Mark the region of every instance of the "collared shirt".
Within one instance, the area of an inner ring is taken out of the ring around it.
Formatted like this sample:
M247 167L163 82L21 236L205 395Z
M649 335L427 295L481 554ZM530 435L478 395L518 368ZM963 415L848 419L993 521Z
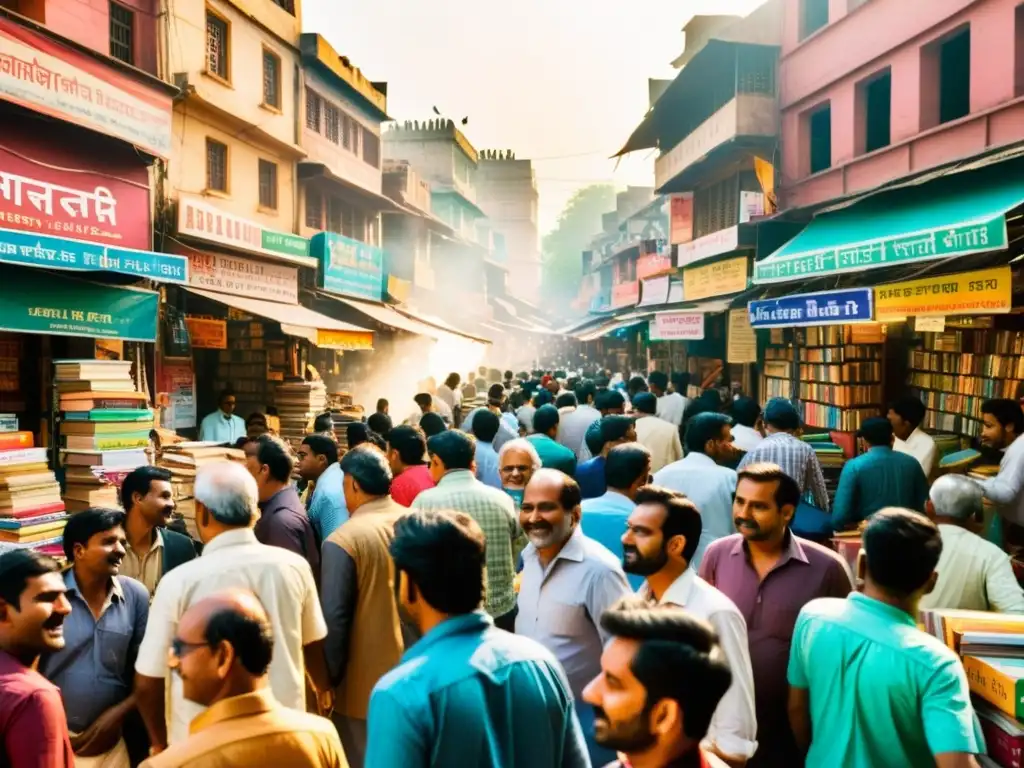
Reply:
M687 398L678 393L669 393L657 398L656 416L678 427L682 424L683 418L688 402Z
M706 737L707 741L716 745L720 751L728 755L750 758L757 748L757 727L753 678L746 623L737 606L723 593L700 578L692 568L688 568L663 594L657 604L678 606L689 613L710 623L717 632L722 649L733 675L732 683L716 709ZM646 583L638 593L649 601L654 599Z
M212 442L233 444L240 438L246 436L247 430L244 419L235 414L228 415L219 409L203 418L200 425L199 440Z
M797 482L805 498L810 498L819 509L827 512L829 508L828 495L820 463L811 445L786 432L776 432L768 435L752 450L748 452L740 462L737 469L741 469L753 463L773 463L781 467L783 471Z
M600 658L604 644L611 636L599 625L600 615L619 600L631 594L621 563L607 549L588 537L577 527L556 557L545 567L541 564L537 550L531 542L524 550L518 604L519 610L515 625L516 633L537 641L554 654L567 674L574 697L580 698L584 687L600 673Z
M1024 593L1016 578L1008 555L1001 548L968 530L953 524L938 524L942 540L942 551L937 565L938 581L933 591L923 597L920 602L921 610L936 608L977 610L1004 613L1024 613Z
M415 465L408 468L392 480L391 494L394 501L402 506L410 507L421 492L436 486L427 465Z
M790 686L808 690L812 738L805 765L842 768L860 766L934 767L937 754L958 752L976 754L984 751L984 742L971 705L968 682L959 657L939 640L919 630L913 617L901 610L856 592L845 599L823 598L808 603L800 613L794 632L788 672Z
M337 732L331 720L282 706L275 698L268 687L257 691L221 700L191 721L188 740L169 746L166 750L142 763L143 768L242 768L246 766L277 766L294 768L349 768Z
M1016 438L1005 451L999 466L999 471L996 477L980 481L985 497L1000 507L1000 514L1010 521L1024 526L1024 439Z
M126 543L125 550L125 555L119 570L119 575L134 579L142 583L147 589L150 595L153 595L163 574L164 549L163 532L158 526L153 532L153 542L147 553L141 557L133 550L130 544Z
M319 580L320 568L320 552L313 527L295 487L289 484L259 504L261 515L253 530L258 541L263 544L280 547L298 554L308 562L315 577Z
M309 505L308 516L317 535L317 540L320 544L349 517L345 501L343 489L344 474L340 467L340 463L336 462L328 467L317 480Z
M481 766L528 766L532 768L584 768L590 765L565 676L554 657L536 642L494 628L492 620L481 611L444 620L404 654L401 664L382 678L373 691L370 703L366 768Z
M646 415L636 420L635 425L637 436L637 441L651 452L651 471L656 473L661 469L683 458L683 453L679 433L679 428L672 423L651 415Z
M937 453L937 449L934 439L919 427L911 433L906 441L895 438L893 446L893 450L913 457L919 462L926 477L930 477L934 466Z
M581 460L581 451L587 430L593 422L600 420L601 416L599 411L590 405L582 404L573 411L561 417L558 429L558 442L570 450Z
M603 455L587 460L578 465L575 476L576 481L580 487L581 494L583 499L590 499L597 498L604 494L607 490L605 474L606 459Z
M690 569L697 570L707 548L713 541L736 533L732 509L737 483L737 474L734 470L720 466L712 459L703 453L691 452L687 457L664 468L653 476L653 484L683 493L693 501L701 514L702 530L699 545L689 565Z
M733 424L731 428L733 439L733 444L736 448L745 452L750 452L759 445L764 438L758 431L751 427L738 424Z
M270 684L276 698L285 706L305 710L305 673L303 647L324 638L327 632L311 569L303 558L285 549L260 544L251 529L237 529L222 533L206 544L203 555L173 570L162 579L152 603L147 630L136 663L136 672L152 678L170 678L169 740L173 743L185 740L189 723L204 708L184 699L180 676L169 674L167 655L181 617L190 606L204 598L232 588L252 591L266 608L275 632L275 648L269 671Z
M513 543L519 535L519 524L512 499L503 491L489 487L478 481L469 470L451 470L442 477L436 488L422 492L413 503L413 509L432 510L451 509L468 514L479 524L485 535L486 543L487 594L486 607L491 616L498 617L512 610L516 602L513 586L515 567Z
M574 453L546 435L535 433L527 437L537 451L543 467L559 470L571 477L576 473L577 461Z
M580 524L584 535L604 546L622 563L623 559L623 548L621 539L625 532L627 520L635 507L635 503L623 494L613 490L609 490L598 498L587 499L582 502L582 515ZM643 584L643 577L635 574L626 574L630 587L635 590Z
M476 477L484 484L499 490L503 488L500 476L498 455L492 444L477 440L475 449L476 471Z
M745 620L753 674L759 746L752 762L765 765L798 765L802 762L790 729L787 714L788 685L786 675L794 627L800 611L811 600L821 597L846 597L852 590L852 579L844 560L829 549L787 533L781 558L762 580L749 560L749 551L741 535L735 534L715 541L705 553L700 572L701 577L720 591L736 605Z
M839 531L865 520L881 509L892 506L905 508L923 513L928 496L928 482L917 460L905 454L895 452L887 446L874 446L866 453L847 462L843 467L834 500L832 522L834 529Z
M64 580L72 610L64 622L65 647L61 650L44 656L40 663L40 672L61 689L69 730L79 733L85 731L107 709L120 703L131 695L134 679L133 665L146 630L149 608L149 593L141 583L131 578L114 576L98 621L78 590L73 567L64 572ZM81 651L77 651L84 644L89 644Z
M5 651L0 650L0 765L11 768L26 766L33 768L71 768L75 763L59 689L36 671L26 666Z

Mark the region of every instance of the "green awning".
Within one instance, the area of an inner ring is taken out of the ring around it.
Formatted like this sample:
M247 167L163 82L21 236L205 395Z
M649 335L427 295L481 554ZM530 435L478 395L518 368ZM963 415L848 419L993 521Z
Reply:
M1024 203L1024 176L1021 163L1001 163L975 171L950 174L924 184L909 186L873 195L842 209L819 215L798 235L769 256L755 264L753 282L757 285L785 282L1006 249L1008 244L1006 213Z

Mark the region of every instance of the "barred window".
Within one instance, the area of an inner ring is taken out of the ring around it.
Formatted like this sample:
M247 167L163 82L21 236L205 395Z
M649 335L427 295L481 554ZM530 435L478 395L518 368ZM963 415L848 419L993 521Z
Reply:
M363 131L363 158L366 163L376 168L380 167L380 138L369 130L364 128Z
M319 95L307 86L306 91L306 127L318 133L321 133L321 116L323 101Z
M278 204L278 169L277 164L261 159L259 161L259 202L260 206L268 209L277 210Z
M206 138L206 166L207 176L206 189L227 193L228 189L228 148L225 144L210 138Z
M281 108L281 59L270 50L263 49L263 104L277 108Z
M228 23L223 19L213 14L208 11L206 16L207 36L207 71L226 80L229 80L229 46Z
M112 57L133 65L133 44L134 12L117 3L109 2L110 23L109 27L110 47L110 54Z
M305 196L305 223L307 227L318 231L323 229L323 198L319 190L307 185Z
M339 144L340 126L340 113L338 109L330 103L325 103L325 136L335 144Z

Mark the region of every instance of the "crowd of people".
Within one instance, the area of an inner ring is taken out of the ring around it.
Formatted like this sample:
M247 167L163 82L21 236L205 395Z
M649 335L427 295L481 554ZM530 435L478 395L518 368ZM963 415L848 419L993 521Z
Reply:
M800 438L801 420L790 401L723 400L716 390L689 400L686 379L657 372L618 380L598 372L570 377L558 371L462 382L458 373L416 395L414 413L396 425L384 400L366 422L350 425L344 451L323 422L295 450L270 433L244 437L245 462L204 465L195 476L196 541L176 521L170 473L149 465L129 473L121 487L121 510L93 508L72 516L63 535L68 567L26 549L0 555L0 763L9 768L298 766L713 767L872 766L971 768L984 748L962 667L954 653L915 626L922 606L1024 612L1024 596L1003 550L979 536L974 522L984 496L1015 512L1024 507L1024 413L1015 401L986 402L984 441L1006 451L998 476L984 482L935 473L935 444L921 428L921 403L905 398L858 431L865 451L845 464L832 504L816 453ZM864 529L857 573L822 540L847 525Z

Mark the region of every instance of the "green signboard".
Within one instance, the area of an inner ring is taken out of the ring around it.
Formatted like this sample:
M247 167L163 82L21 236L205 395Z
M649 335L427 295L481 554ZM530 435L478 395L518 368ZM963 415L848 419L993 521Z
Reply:
M309 239L292 234L263 229L261 233L262 245L263 250L279 253L288 256L305 257L309 256Z
M0 330L46 334L152 342L156 340L159 294L155 292L88 282L37 269L3 268L0 273L3 289L0 293Z

